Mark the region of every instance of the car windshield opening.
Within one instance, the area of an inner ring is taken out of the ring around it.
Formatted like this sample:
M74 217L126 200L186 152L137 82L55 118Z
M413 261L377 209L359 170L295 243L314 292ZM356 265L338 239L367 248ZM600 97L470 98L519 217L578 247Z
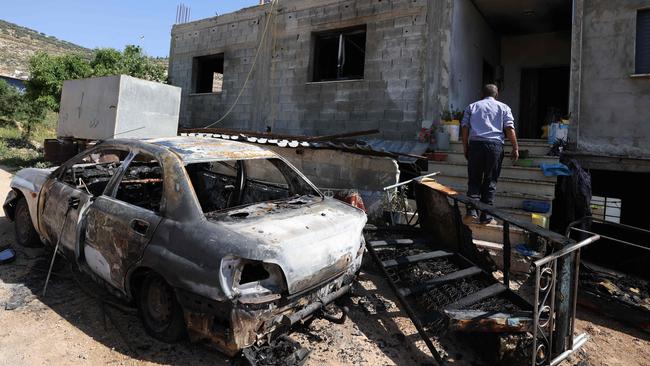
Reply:
M216 212L233 208L266 202L290 200L300 197L311 197L318 200L322 196L301 176L281 159L272 158L270 159L262 159L219 161L189 164L186 168L197 197L204 213ZM306 204L313 199L298 200Z

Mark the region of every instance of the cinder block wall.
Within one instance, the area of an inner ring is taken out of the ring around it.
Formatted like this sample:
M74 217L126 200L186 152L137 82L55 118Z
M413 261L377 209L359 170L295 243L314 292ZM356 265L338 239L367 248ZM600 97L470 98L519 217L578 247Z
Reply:
M424 115L423 101L427 51L427 0L310 0L306 1L281 2L271 16L275 17L259 55L258 63L248 85L230 116L218 127L264 130L269 126L275 133L327 134L366 129L379 128L384 138L409 140L415 138ZM182 88L181 127L202 127L219 119L235 100L251 66L269 13L270 5L263 5L245 9L230 14L175 26L172 31L169 77L172 84ZM366 24L367 37L364 79L355 81L323 82L311 82L311 70L314 32L333 30ZM191 93L194 57L224 52L223 92L197 95Z

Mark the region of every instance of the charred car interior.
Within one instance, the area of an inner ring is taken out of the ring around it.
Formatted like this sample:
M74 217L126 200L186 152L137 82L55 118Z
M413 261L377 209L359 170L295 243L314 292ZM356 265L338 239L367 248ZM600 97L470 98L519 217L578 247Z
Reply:
M213 217L223 210L259 203L287 199L293 197L308 196L308 201L319 196L318 192L303 182L281 159L253 159L249 160L223 161L208 163L188 164L186 168L203 212L209 217ZM240 212L230 216L234 218L242 218L248 216ZM291 204L299 204L300 200L294 200Z

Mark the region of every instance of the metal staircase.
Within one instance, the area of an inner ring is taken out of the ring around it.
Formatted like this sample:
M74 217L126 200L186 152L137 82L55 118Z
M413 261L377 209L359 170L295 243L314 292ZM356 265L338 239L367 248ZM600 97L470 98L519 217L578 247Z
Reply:
M559 157L546 155L550 149L545 140L523 139L519 141L520 151L528 150L528 159L533 160L533 165L529 167L514 165L510 159L511 146L508 142L504 148L506 154L498 184L494 206L522 221L532 222L532 213L523 209L523 202L527 200L546 202L552 207L552 203L555 193L556 177L546 177L538 166L543 163L548 164L559 162ZM467 162L464 156L462 142L452 142L445 161L429 161L428 172L441 172L435 178L438 182L459 192L467 192ZM496 225L489 225L469 224L476 245L497 253L502 248L503 240L503 223L500 219ZM510 242L514 245L527 242L524 232L513 227L510 231ZM551 210L548 213L538 213L550 220ZM464 214L464 204L460 203L460 208Z
M367 228L365 232L367 248L376 266L383 273L403 308L439 365L446 364L447 348L461 346L464 352L481 353L481 361L476 364L495 364L546 366L556 366L581 347L588 340L585 334L574 336L574 324L580 249L599 239L596 235L577 243L566 237L514 217L502 210L480 203L475 204L478 209L489 213L500 220L504 249L501 253L504 270L502 279L493 276L485 265L483 252L478 249L461 217L459 206L474 201L429 178L420 177L400 185L412 184L417 205L417 222L412 225ZM515 229L546 243L542 254L531 262L527 280L515 291L511 286L511 234ZM480 334L478 343L471 343L471 334ZM500 337L504 342L490 343L491 336Z

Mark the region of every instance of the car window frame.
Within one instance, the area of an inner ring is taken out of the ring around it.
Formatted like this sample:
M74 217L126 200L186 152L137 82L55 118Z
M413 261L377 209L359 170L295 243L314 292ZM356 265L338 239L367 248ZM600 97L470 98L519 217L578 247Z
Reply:
M160 217L166 217L165 213L167 209L165 171L164 166L161 160L154 154L145 150L140 150L130 149L131 153L125 159L118 171L107 185L103 195L106 197L121 203L142 209L150 212ZM116 197L120 185L128 169L133 161L139 154L145 154L150 156L158 163L161 168L162 184L162 191L160 205L160 210L155 211L121 200Z
M241 161L244 166L246 161L260 159L267 160L270 164L272 160L277 160L284 164L291 172L295 174L312 189L315 194L321 201L325 200L325 196L319 188L298 169L286 159L281 156L277 155L273 157L234 159L220 160L202 161L205 163L228 162L234 161L236 162ZM190 165L183 161L182 168L183 172L191 189L191 196L193 197L194 205L200 214L201 217L205 218L206 213L202 211L202 206L197 195L193 182L191 180L187 171L187 166ZM213 212L224 213L253 205L257 203L251 203L250 204L238 205ZM276 200L265 201L263 202L275 203L292 198L290 197ZM280 168L276 166L285 179L287 179ZM244 184L246 179L246 178L242 177ZM237 174L239 177L239 168Z
M112 146L97 146L87 150L83 151L64 163L51 174L50 179L53 179L74 189L84 191L77 186L73 186L63 180L62 178L66 171L73 166L79 163L80 160L92 154L108 150L118 150L126 152L127 155L120 166L117 170L116 174L113 175L100 195L91 197L94 198L105 196L109 188L114 183L116 178L120 175L121 171L128 161L132 160L135 155L133 149L127 147L110 145Z

